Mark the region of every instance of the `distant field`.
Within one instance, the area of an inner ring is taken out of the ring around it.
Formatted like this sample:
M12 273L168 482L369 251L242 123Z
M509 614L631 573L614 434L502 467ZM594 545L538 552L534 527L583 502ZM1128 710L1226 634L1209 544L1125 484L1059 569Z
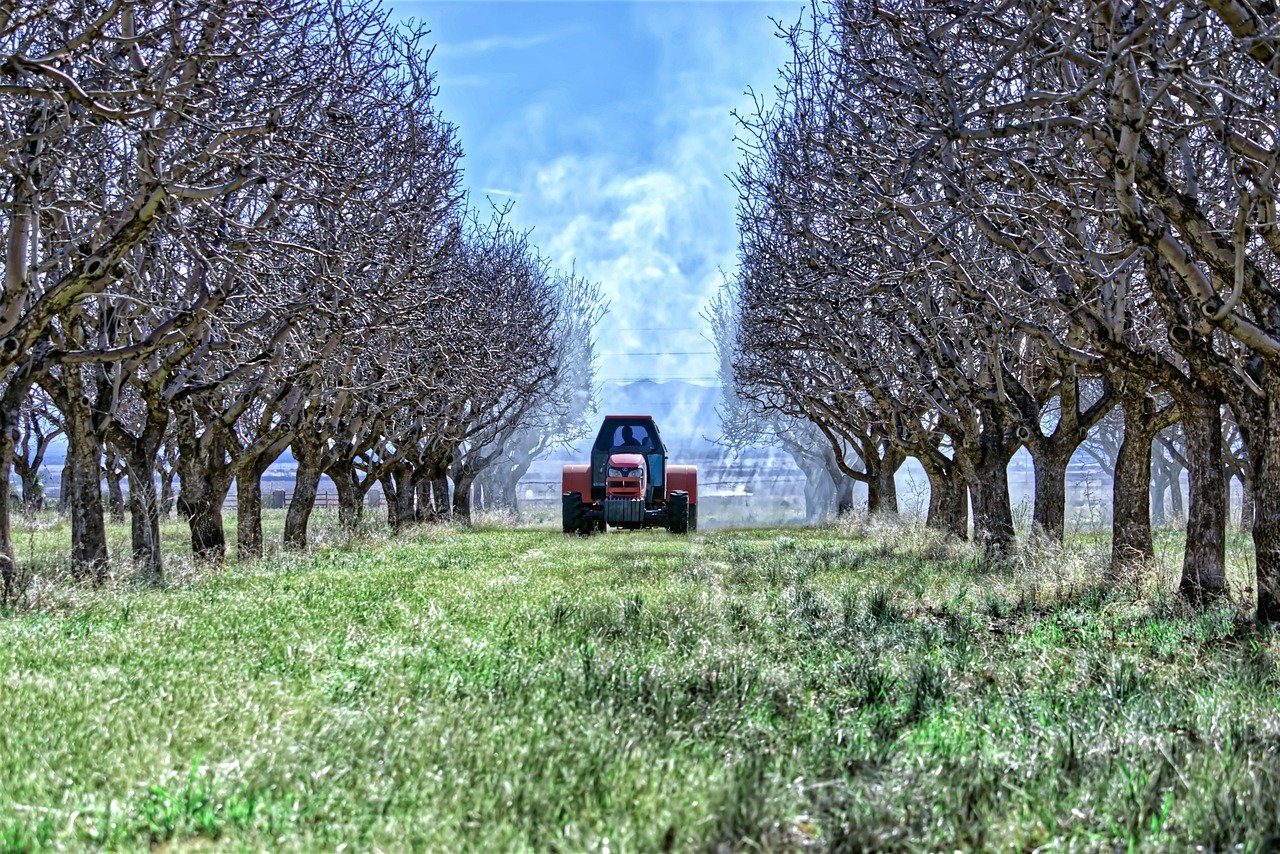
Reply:
M682 539L655 532L576 539L548 530L424 529L405 541L323 546L311 554L206 574L187 569L168 590L49 588L34 611L0 618L0 849L227 845L233 849L609 850L1100 848L1269 850L1280 806L1280 643L1229 606L1188 614L1168 594L1176 543L1165 541L1164 569L1124 590L1104 591L1092 573L1098 546L1079 540L1067 553L1041 548L996 565L918 530L857 523L843 528L723 530ZM57 546L58 528L16 537L36 554Z

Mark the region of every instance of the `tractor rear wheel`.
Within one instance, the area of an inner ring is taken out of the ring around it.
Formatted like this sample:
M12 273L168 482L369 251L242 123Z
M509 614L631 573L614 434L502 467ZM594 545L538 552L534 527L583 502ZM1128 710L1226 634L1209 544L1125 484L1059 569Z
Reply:
M691 508L688 499L688 493L684 491L672 491L667 502L667 530L674 534L686 534L690 529L690 512Z
M697 504L689 504L689 521L688 530L692 532L697 530Z
M562 497L562 527L564 533L579 533L583 526L583 504L580 492L565 492Z

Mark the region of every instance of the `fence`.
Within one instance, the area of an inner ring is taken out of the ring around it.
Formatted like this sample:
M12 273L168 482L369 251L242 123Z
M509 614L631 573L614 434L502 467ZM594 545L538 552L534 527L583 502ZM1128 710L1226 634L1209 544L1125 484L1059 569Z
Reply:
M294 492L282 490L273 490L268 492L264 492L262 498L262 505L264 509L287 509L293 502ZM335 509L339 507L338 493L331 491L318 491L313 505L314 509ZM381 490L373 489L366 494L364 503L366 507L381 507L383 503L383 496ZM229 494L222 504L224 510L235 510L238 506L238 496L234 494Z

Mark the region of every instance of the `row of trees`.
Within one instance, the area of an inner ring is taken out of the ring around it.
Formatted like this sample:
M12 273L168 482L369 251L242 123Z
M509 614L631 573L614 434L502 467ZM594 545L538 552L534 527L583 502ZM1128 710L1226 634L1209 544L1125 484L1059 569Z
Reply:
M881 506L905 457L917 457L930 479L929 524L964 534L971 499L977 536L997 550L1014 539L1006 470L1012 454L1026 447L1035 465L1034 521L1050 536L1063 536L1066 464L1104 418L1116 410L1124 422L1114 474L1112 569L1151 558L1151 442L1170 425L1181 425L1180 455L1188 473L1187 542L1180 590L1195 603L1223 593L1229 473L1234 470L1251 496L1259 616L1280 619L1280 293L1275 284L1280 247L1275 205L1280 185L1280 68L1276 56L1280 17L1273 8L1231 0L1024 2L950 5L834 0L816 8L810 24L787 32L794 58L783 71L776 103L743 120L747 146L740 176L741 274L723 297L721 335L737 394L758 412L805 420L821 431L846 475L868 483L871 509Z
M375 0L80 0L0 9L0 233L4 235L0 341L0 460L7 482L16 455L24 480L50 423L66 434L65 500L72 522L72 565L79 574L101 573L107 562L101 487L105 455L117 460L129 487L133 557L146 578L163 577L156 471L177 472L177 511L189 521L195 555L217 561L226 552L221 507L233 481L238 489L238 554L261 554L260 475L289 447L298 463L297 485L286 523L285 544L303 548L318 481L327 473L338 487L343 526L356 525L367 489L381 482L396 526L447 499L440 486L452 476L457 510L466 516L470 484L521 429L557 436L573 432L591 390L591 332L599 316L597 289L575 276L554 272L498 210L485 216L468 207L460 186L460 152L453 128L438 115L425 30L393 24ZM7 502L0 512L0 551L13 556Z

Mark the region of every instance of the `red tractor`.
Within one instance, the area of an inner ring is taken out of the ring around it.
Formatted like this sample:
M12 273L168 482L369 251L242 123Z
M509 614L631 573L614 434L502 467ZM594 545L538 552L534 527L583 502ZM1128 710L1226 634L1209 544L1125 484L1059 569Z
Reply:
M605 417L592 449L590 465L572 464L564 466L562 480L562 519L564 532L585 535L611 527L632 529L662 526L672 533L683 534L697 528L697 467L693 465L676 465L667 463L667 452L651 416L610 415Z

